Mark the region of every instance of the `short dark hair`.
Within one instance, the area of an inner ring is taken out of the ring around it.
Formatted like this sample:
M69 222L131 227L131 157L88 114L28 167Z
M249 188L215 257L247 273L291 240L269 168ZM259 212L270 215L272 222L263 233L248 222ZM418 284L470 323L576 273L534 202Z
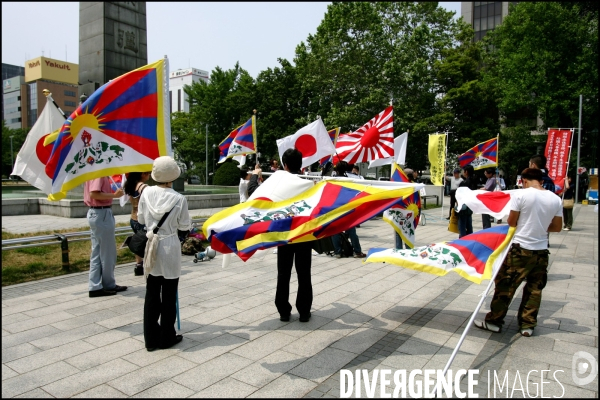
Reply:
M134 196L135 189L137 185L137 183L141 181L142 177L142 172L130 172L128 175L123 188L125 193L131 196Z
M360 170L359 166L355 165L353 165L352 168L352 170L356 169L357 171L361 171Z
M493 168L486 168L485 171L486 173L494 175L495 173L495 169Z
M249 172L248 167L245 166L241 168L240 173L240 178L244 180Z
M283 153L282 157L282 161L283 165L287 167L290 172L299 172L301 168L302 164L302 153L298 150L294 148L290 148Z
M531 157L530 162L534 163L539 169L545 169L546 167L547 162L547 158L543 155L538 154Z
M522 179L533 180L535 180L541 183L542 183L543 179L543 175L540 169L531 168L527 168L522 171L521 176Z
M466 165L463 169L464 172L467 173L468 177L470 177L474 175L474 167L471 165Z
M349 165L346 161L340 161L335 165L334 169L338 175L341 175L346 173L347 172L351 171L351 169Z

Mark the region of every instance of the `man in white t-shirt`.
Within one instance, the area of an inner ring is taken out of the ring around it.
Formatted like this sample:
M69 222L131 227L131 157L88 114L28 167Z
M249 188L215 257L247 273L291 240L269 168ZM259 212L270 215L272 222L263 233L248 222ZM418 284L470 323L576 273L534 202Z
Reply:
M463 179L460 175L461 169L456 167L453 172L453 176L451 177L446 176L445 178L450 182L450 200L449 217L445 219L449 220L451 216L453 210L456 204L456 199L455 195L458 188Z
M523 290L523 296L517 315L521 335L527 337L532 336L534 328L537 324L537 316L541 302L542 290L547 282L548 252L547 237L547 232L560 232L562 225L562 206L560 198L550 191L543 188L543 174L539 169L528 168L522 172L523 185L525 189L511 195L510 212L507 223L516 229L511 248L495 278L495 290L490 307L491 311L486 316L484 321L475 320L474 325L480 328L494 332L500 332L509 306L519 285L525 280L526 284Z

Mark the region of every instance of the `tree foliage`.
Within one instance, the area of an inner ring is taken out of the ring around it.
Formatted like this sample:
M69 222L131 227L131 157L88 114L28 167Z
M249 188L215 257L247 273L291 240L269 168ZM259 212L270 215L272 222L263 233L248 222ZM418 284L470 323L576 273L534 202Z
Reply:
M7 177L11 174L17 155L25 141L27 135L30 129L12 129L6 126L4 120L2 120L2 175ZM12 152L11 149L11 135L12 137ZM11 158L13 163L11 165Z
M240 169L237 167L238 163L231 160L227 160L219 166L215 173L213 181L215 185L226 186L237 186L240 181Z

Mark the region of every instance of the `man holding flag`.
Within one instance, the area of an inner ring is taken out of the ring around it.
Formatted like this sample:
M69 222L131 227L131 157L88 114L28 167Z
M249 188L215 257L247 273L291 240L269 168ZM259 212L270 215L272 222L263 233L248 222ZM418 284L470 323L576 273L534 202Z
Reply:
M525 280L526 284L523 290L523 297L517 315L521 336L531 337L534 328L537 324L537 316L541 302L541 293L547 282L548 255L547 244L547 232L560 232L562 225L562 205L559 197L542 187L543 175L539 169L528 168L521 173L525 190L517 191L511 198L508 225L516 228L512 245L495 279L495 290L490 307L491 311L486 316L484 321L475 320L474 325L481 329L493 332L500 332L510 304L518 287Z

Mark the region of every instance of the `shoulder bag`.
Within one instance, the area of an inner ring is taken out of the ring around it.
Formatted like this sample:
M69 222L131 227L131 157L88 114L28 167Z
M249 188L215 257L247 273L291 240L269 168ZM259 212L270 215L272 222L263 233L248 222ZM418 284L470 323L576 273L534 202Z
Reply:
M138 230L131 238L127 244L130 250L136 255L140 257L144 257L145 250L148 239L144 230ZM156 234L170 213L174 209L172 209L166 213L165 213L153 231L155 235Z
M574 199L563 199L563 208L570 209L574 207Z

